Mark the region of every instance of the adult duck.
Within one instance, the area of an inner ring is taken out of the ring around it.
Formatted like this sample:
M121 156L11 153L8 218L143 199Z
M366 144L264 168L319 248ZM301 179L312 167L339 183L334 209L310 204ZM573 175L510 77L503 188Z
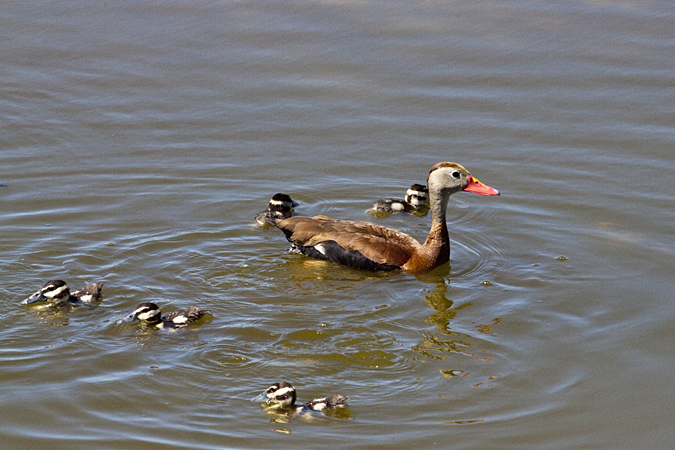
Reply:
M460 191L471 192L483 195L499 195L499 191L482 183L475 178L461 165L449 162L441 162L434 165L429 172L428 183L431 218L432 223L426 241L422 244L410 236L392 229L366 222L337 220L321 215L313 217L299 216L283 219L272 219L270 223L280 229L291 244L290 251L313 257L347 265L355 268L374 271L399 269L409 272L415 272L427 270L449 262L450 246L446 217L447 205L450 195Z

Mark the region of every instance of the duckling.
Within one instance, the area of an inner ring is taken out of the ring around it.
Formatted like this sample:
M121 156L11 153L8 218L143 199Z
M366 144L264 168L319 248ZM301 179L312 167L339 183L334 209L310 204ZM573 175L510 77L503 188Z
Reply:
M143 321L152 326L158 329L175 329L183 327L196 322L207 315L212 315L209 311L200 309L194 305L182 310L170 313L162 317L160 308L155 303L145 302L136 307L129 315L117 321L118 324L127 323L137 321Z
M260 212L255 218L259 226L269 228L269 222L273 219L284 219L292 216L293 208L299 205L297 202L293 201L289 195L281 193L278 193L273 196L268 205L267 210Z
M258 402L265 401L270 405L269 410L285 410L291 413L300 413L304 411L323 411L345 406L349 398L340 394L334 394L328 397L322 398L317 398L301 404L296 404L296 390L291 384L285 381L280 381L271 386L265 391L252 400Z
M101 299L101 293L104 282L88 284L78 291L71 293L66 283L61 280L53 280L46 283L35 293L21 302L23 304L30 304L40 302L48 302L56 305L69 303L74 304L90 304Z
M366 212L375 216L379 213L393 214L403 212L419 212L425 215L428 211L429 207L429 192L427 186L420 184L413 184L407 191L404 200L391 198L375 202L371 208Z

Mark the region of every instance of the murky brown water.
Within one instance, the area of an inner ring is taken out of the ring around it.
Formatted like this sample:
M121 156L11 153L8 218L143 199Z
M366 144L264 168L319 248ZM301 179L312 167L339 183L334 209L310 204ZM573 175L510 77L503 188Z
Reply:
M675 440L673 391L673 297L675 134L675 18L671 2L515 2L158 2L154 3L18 2L0 5L0 78L0 249L0 428L4 448L92 449L235 448L671 449ZM503 191L498 199L458 193L450 201L451 265L421 275L364 273L286 253L287 244L279 232L261 230L252 220L275 192L286 192L300 203L296 213L378 222L424 239L430 218L404 214L379 220L364 213L377 198L402 196L411 183L424 182L430 166L439 161L458 161L482 181ZM282 378L295 384L302 400L338 392L351 396L348 409L308 417L270 415L249 399ZM114 323L142 301L155 301L169 311L195 304L213 311L213 321L171 334ZM47 280L62 277L73 287L100 280L106 283L101 305L67 310L41 310L18 304Z

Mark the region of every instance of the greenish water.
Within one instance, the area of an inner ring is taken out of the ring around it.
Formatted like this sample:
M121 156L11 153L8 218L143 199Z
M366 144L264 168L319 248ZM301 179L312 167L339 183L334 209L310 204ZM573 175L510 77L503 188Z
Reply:
M146 3L14 3L2 6L0 120L0 250L0 417L3 448L91 449L234 448L670 449L675 438L672 422L673 298L675 131L673 81L675 19L667 2L442 3L390 2L166 2ZM261 230L253 221L275 192L286 192L300 203L295 213L376 222L425 239L430 217L395 215L381 220L364 213L377 198L401 197L411 183L424 182L430 166L439 161L461 162L477 178L503 192L497 199L459 193L450 200L451 264L421 275L365 273L287 253L287 242L277 230ZM338 392L351 397L346 409L308 416L270 415L250 399L279 379L294 383L301 401ZM143 301L155 301L167 312L194 304L211 310L213 320L170 334L114 323ZM29 308L19 302L54 277L76 288L93 281L106 282L100 305L64 310Z

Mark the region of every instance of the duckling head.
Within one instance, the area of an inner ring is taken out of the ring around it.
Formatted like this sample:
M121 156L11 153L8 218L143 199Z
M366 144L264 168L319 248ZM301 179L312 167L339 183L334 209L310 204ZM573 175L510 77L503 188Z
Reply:
M289 383L284 381L280 381L271 386L252 400L257 402L266 401L273 404L278 407L286 407L293 406L296 401L296 389Z
M407 191L405 197L405 202L415 207L425 206L429 206L429 198L428 187L424 185L418 184L413 184Z
M269 203L268 208L269 211L278 211L287 214L287 218L293 210L293 208L299 205L297 202L293 201L289 195L281 193L276 193L272 198Z
M153 325L161 322L161 310L155 303L147 302L139 305L128 315L117 322L118 324L134 322L135 321L143 321Z
M22 304L30 304L40 302L62 303L67 302L70 298L70 292L66 283L61 280L53 280L46 283L37 291L29 297L22 301Z

